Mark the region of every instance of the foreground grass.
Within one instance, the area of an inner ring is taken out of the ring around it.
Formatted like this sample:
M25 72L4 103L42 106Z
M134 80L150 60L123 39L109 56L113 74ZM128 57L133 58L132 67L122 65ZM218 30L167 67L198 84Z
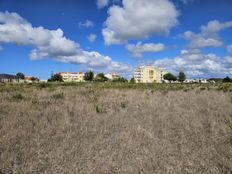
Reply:
M232 115L232 87L228 84L201 85L197 84L184 85L178 84L152 84L148 85L126 84L63 84L1 85L0 86L0 173L91 173L95 174L110 173L215 173L232 173L232 131L231 127Z

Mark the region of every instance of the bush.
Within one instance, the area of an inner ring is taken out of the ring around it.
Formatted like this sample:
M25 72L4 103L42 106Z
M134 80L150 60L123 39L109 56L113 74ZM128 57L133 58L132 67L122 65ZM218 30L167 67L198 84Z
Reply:
M16 94L12 96L12 99L16 101L19 101L24 99L24 96L21 94Z
M64 94L62 93L59 93L52 95L52 98L55 99L63 99L64 98Z

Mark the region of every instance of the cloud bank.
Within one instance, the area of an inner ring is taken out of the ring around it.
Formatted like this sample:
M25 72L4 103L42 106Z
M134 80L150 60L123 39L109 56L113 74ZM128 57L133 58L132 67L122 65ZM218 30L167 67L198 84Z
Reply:
M38 60L42 59L51 58L57 61L67 63L80 64L88 67L101 68L107 70L112 70L118 72L127 71L131 71L131 67L129 65L113 61L110 57L102 55L99 53L94 51L90 52L82 50L79 45L79 44L65 37L63 32L61 29L53 30L49 30L42 27L34 27L26 20L16 13L0 12L0 44L12 43L15 44L34 47L29 56L33 60Z

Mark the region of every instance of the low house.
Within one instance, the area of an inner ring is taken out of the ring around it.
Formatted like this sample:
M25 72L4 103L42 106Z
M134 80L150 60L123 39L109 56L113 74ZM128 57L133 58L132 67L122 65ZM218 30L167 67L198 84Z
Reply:
M15 82L19 82L19 78L17 76L8 74L0 74L0 82L3 83Z
M104 76L106 77L110 80L120 79L118 78L122 77L118 74L114 73L109 73Z

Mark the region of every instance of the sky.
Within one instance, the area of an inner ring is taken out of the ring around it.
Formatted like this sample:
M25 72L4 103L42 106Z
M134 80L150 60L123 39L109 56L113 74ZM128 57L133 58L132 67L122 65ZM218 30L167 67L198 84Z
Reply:
M156 67L162 68L176 75L181 71L185 72L188 78L204 78L232 76L232 0L54 0L50 1L44 0L0 0L0 73L16 74L18 72L22 72L28 76L35 76L41 79L48 79L52 73L61 72L74 72L92 70L96 73L118 73L127 78L131 78L136 67L144 65L152 65Z

